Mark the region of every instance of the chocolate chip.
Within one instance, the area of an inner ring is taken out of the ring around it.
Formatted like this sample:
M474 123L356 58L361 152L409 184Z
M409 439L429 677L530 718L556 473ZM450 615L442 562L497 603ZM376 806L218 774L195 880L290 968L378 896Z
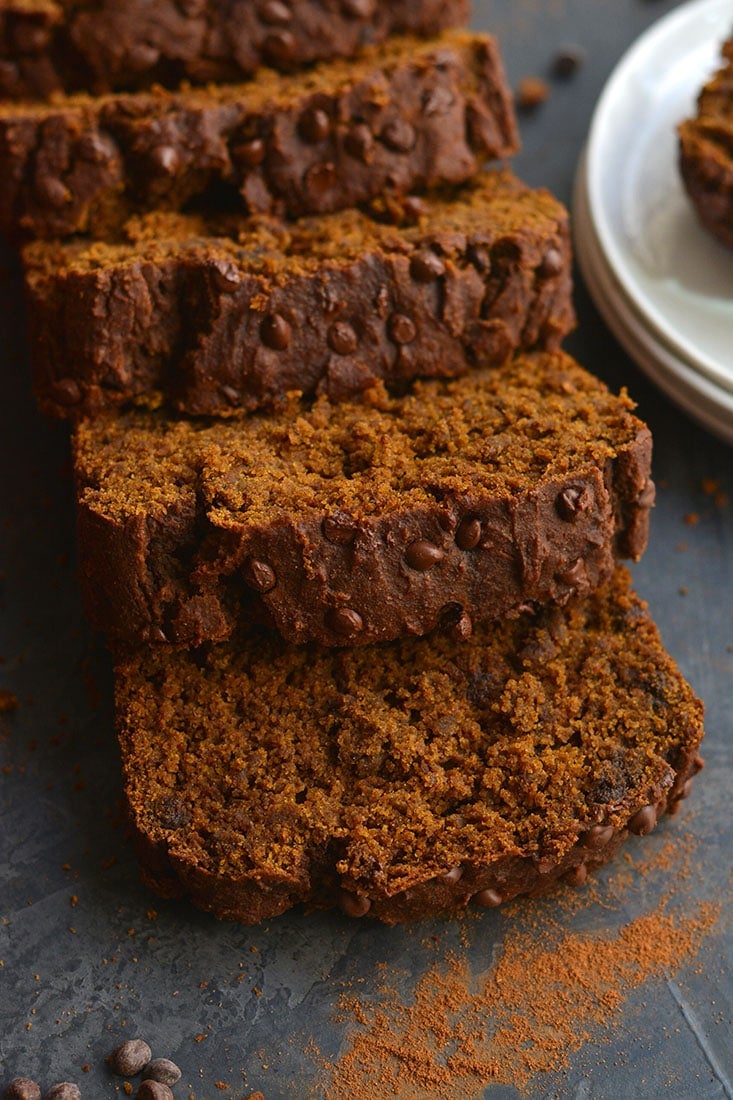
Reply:
M591 509L593 502L593 495L588 486L568 486L559 493L555 502L556 510L561 519L567 522L574 522L581 515Z
M275 588L277 581L276 573L269 564L255 559L249 558L245 564L243 572L243 576L246 584L251 588L262 594L266 593Z
M438 876L439 881L447 885L454 885L463 877L464 871L463 867L459 866L455 866L445 873Z
M585 564L582 559L578 559L573 565L562 571L557 574L557 579L563 584L573 587L577 587L582 583L587 580L587 572Z
M504 900L501 894L493 888L487 888L473 895L472 900L475 904L481 907L492 908L499 906Z
M135 1093L135 1100L174 1100L174 1095L168 1085L152 1080L144 1080Z
M414 570L422 572L430 570L444 558L444 551L432 543L426 540L419 540L412 543L405 552L405 560L408 566Z
M458 642L466 641L472 636L473 630L473 623L468 613L464 611L448 630L448 634L453 641Z
M693 780L690 776L675 795L675 800L678 801L686 799L690 796L693 784Z
M262 54L268 63L275 66L283 66L292 63L297 54L297 42L293 34L287 29L272 32L267 35L262 44Z
M107 1056L106 1061L112 1073L121 1076L133 1076L141 1072L151 1060L152 1052L148 1044L143 1039L134 1039L123 1042Z
M402 219L410 224L416 223L426 212L427 208L423 199L415 195L406 195L402 201Z
M292 19L292 13L288 7L279 0L267 0L258 7L258 14L261 21L269 25L281 25L289 23Z
M345 513L337 512L323 520L322 527L323 535L328 542L337 545L348 545L354 540L356 529L352 518Z
M352 17L366 20L371 18L374 14L376 7L376 0L342 0L341 5L341 9L345 15Z
M50 391L50 395L56 403L65 407L70 407L79 403L82 397L82 393L79 385L75 379L68 377L56 380L51 384Z
M463 519L456 530L455 541L460 550L467 551L472 550L479 544L482 534L482 529L480 521L475 518L467 518Z
M267 316L260 325L260 336L264 344L274 350L282 351L289 347L291 340L291 328L288 322L280 314L274 313Z
M564 80L574 76L585 60L586 54L582 47L574 45L568 45L558 51L552 61L550 69L551 74L554 78Z
M353 917L362 917L371 909L371 901L365 897L343 889L339 891L339 905L344 914Z
M258 137L234 147L232 151L233 158L247 167L252 168L259 166L265 160L266 150L265 142Z
M62 1082L51 1087L44 1095L44 1100L81 1100L81 1092L76 1084L68 1082Z
M26 1078L14 1078L6 1087L3 1094L4 1100L41 1100L41 1090L39 1085L33 1080Z
M240 273L237 267L231 262L222 259L213 261L210 267L212 282L215 288L221 292L226 293L233 291L240 285Z
M632 817L628 824L629 831L635 835L642 836L649 834L655 827L657 823L657 813L654 805L648 805L636 812Z
M170 1086L174 1085L181 1079L181 1071L175 1063L166 1058L156 1058L149 1063L145 1069L144 1078L151 1081Z
M331 128L331 121L327 113L321 108L313 106L308 108L302 113L298 122L298 131L302 139L309 144L316 144L325 140L329 135Z
M180 165L180 157L178 152L173 146L167 145L156 147L151 153L151 159L156 166L168 175L174 176Z
M355 125L349 130L344 139L344 147L349 155L365 163L368 162L370 154L374 144L374 138L372 133L368 126L364 123L360 123Z
M389 319L387 325L388 333L391 340L398 345L407 345L413 342L417 335L417 329L414 322L409 316L399 313L395 313Z
M71 200L71 192L61 180L54 177L42 176L36 180L34 187L35 194L40 201L55 209L63 209Z
M398 152L408 152L414 147L416 140L416 134L414 128L404 119L398 118L390 121L381 129L380 138L389 149Z
M476 267L479 272L486 273L491 269L492 263L490 251L486 246L480 245L471 245L468 253L472 264Z
M219 393L229 406L234 407L238 407L241 402L241 392L234 387L227 385L221 385L217 388Z
M538 268L537 273L540 278L547 279L558 276L563 270L564 265L562 253L557 248L551 248L546 251Z
M644 487L639 494L636 502L642 507L647 508L651 508L655 502L656 494L656 487L654 482L652 479L648 479Z
M604 825L598 824L593 826L580 836L579 842L580 846L590 850L594 850L602 848L610 841L613 836L615 831L613 825Z
M303 182L306 190L313 199L321 196L333 188L337 178L334 163L326 162L322 164L313 165L305 174Z
M344 637L350 637L362 631L364 626L362 617L358 612L351 608L341 607L331 611L328 616L328 623L331 629L336 633Z
M348 322L340 321L336 321L330 327L327 336L327 340L330 348L339 355L347 355L354 352L358 344L358 338L354 329Z
M430 283L445 274L445 263L432 251L426 250L416 253L410 260L410 274L415 281L421 283Z
M565 881L572 885L579 886L586 882L588 875L588 870L585 862L582 862L569 871L564 877Z

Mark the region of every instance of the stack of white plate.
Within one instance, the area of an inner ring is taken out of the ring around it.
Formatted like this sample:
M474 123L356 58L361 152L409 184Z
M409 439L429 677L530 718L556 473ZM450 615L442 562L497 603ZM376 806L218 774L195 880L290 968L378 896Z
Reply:
M635 43L615 69L596 107L585 153L578 170L574 202L575 247L581 271L596 305L617 339L658 386L700 423L729 442L733 442L733 251L724 248L699 225L682 185L678 167L677 123L694 114L697 93L720 65L720 44L733 34L733 3L729 0L691 0L660 20Z

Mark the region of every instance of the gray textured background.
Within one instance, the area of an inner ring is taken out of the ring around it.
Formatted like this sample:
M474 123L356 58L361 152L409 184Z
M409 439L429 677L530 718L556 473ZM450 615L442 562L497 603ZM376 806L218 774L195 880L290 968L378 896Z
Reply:
M335 1018L344 988L380 1005L385 983L408 1002L423 974L453 952L480 973L529 922L612 939L628 919L653 911L664 895L683 917L702 901L721 901L724 915L696 958L668 980L652 979L627 997L620 1015L569 1056L566 1071L536 1078L530 1096L606 1099L733 1097L730 964L731 716L733 709L733 453L696 427L650 386L605 330L580 284L576 290L580 325L569 349L613 386L627 385L655 433L655 477L660 487L649 550L635 570L637 588L649 602L667 645L707 706L706 769L677 819L627 848L634 860L648 863L643 875L628 861L605 870L581 904L570 905L567 896L413 928L391 929L334 915L288 915L255 930L218 923L183 906L159 902L142 888L118 818L120 787L112 724L109 668L104 649L83 625L74 578L73 516L65 429L39 420L29 394L17 273L7 256L0 272L0 352L5 358L0 434L0 687L20 697L18 712L0 717L0 1083L21 1072L49 1084L71 1078L96 1100L121 1094L102 1058L122 1038L141 1034L185 1071L176 1095L242 1097L259 1088L268 1100L329 1096L318 1062L347 1050L355 1023ZM573 81L559 85L539 112L522 120L525 149L515 165L520 175L569 201L574 171L597 94L621 53L640 31L675 5L664 0L490 0L476 4L475 26L500 34L510 78L544 73L558 46L581 43L588 59ZM676 843L689 864L682 881L661 857ZM709 478L720 480L729 502L717 507L701 486ZM519 1096L510 1085L493 1085L484 1094L494 1100ZM399 1094L442 1100L430 1089ZM701 517L694 527L684 522L691 512Z

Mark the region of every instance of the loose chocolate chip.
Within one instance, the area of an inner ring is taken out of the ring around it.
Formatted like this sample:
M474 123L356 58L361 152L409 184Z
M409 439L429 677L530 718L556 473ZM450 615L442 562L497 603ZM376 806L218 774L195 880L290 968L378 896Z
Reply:
M37 198L43 203L54 209L63 209L71 200L71 192L61 180L54 177L42 176L36 180L34 187Z
M4 1100L41 1100L41 1090L39 1085L33 1080L26 1078L15 1078L6 1086L3 1095Z
M339 891L339 905L344 914L353 917L362 917L371 909L371 901L365 897L343 889Z
M389 318L387 326L389 336L392 341L399 345L407 345L411 343L416 339L417 333L417 329L412 319L405 314L395 313Z
M432 543L426 540L418 540L411 544L405 552L405 560L408 566L414 570L422 572L430 570L444 558L444 551Z
M642 836L649 834L655 827L657 823L657 813L654 805L648 805L635 813L632 817L629 823L629 831L635 835Z
M587 580L587 571L583 559L578 559L573 565L557 574L557 579L563 584L574 587L578 587L583 581Z
M65 407L70 407L79 403L82 397L82 392L76 380L72 378L66 377L54 381L50 388L50 394L52 398L56 403Z
M582 514L591 509L593 501L591 490L586 486L568 486L558 494L555 503L556 510L561 519L567 522L574 522Z
M327 162L326 163L314 165L306 172L303 181L305 189L311 197L316 198L323 195L327 192L332 189L336 181L336 170L333 163Z
M356 532L353 520L347 514L336 512L331 516L324 518L322 525L322 529L325 539L329 542L336 545L347 545L353 542Z
M275 66L281 66L291 64L297 55L297 42L293 34L288 30L277 30L266 36L262 44L262 54L268 63Z
M306 109L300 117L298 124L298 131L302 139L309 144L316 144L325 140L329 135L331 128L331 121L327 113L321 108L312 106Z
M241 163L247 167L252 168L259 166L265 160L266 148L264 141L259 138L254 138L235 147L232 151L232 155L236 161Z
M366 20L372 17L376 8L376 0L342 0L341 8L345 15Z
M265 23L269 25L280 25L289 23L292 19L292 13L288 7L279 0L266 0L266 2L260 5L258 9L259 18Z
M497 891L491 888L487 888L475 894L472 899L475 904L481 907L492 908L499 906L504 900L501 894Z
M559 50L553 59L550 70L553 77L563 80L568 79L574 75L584 62L586 55L582 47L574 45L568 45Z
M456 531L455 541L459 549L466 551L472 550L479 544L482 534L482 529L480 521L475 518L466 518L461 521Z
M380 138L389 149L398 152L408 152L414 147L416 140L416 134L414 129L406 120L398 118L390 121L381 129Z
M374 144L374 138L372 133L368 126L364 123L360 123L355 125L349 130L344 139L344 146L349 155L365 163L369 161L369 156Z
M274 350L282 351L287 349L291 341L291 328L288 322L280 314L274 313L267 316L260 325L260 336L264 344Z
M266 593L275 588L277 581L276 573L271 566L264 562L253 559L248 559L244 566L243 575L246 584L253 589L262 594Z
M347 355L354 352L358 344L358 338L354 329L348 322L340 321L336 321L330 327L327 336L327 340L330 348L339 355Z
M464 871L463 867L459 866L455 866L445 873L438 876L439 881L447 885L454 885L463 877Z
M174 1095L168 1085L152 1080L144 1080L135 1093L135 1100L174 1100Z
M585 862L581 862L564 876L566 882L572 885L579 886L583 884L587 880L588 874L588 870Z
M557 276L563 271L563 258L561 252L557 249L551 248L546 251L538 268L537 272L540 278L547 279Z
M181 1079L181 1071L175 1063L166 1058L156 1058L149 1063L145 1069L144 1076L146 1080L154 1081L169 1086L175 1085Z
M472 636L473 630L473 623L468 613L463 612L455 623L450 627L448 632L451 639L457 642L467 641Z
M44 1100L81 1100L81 1092L76 1084L68 1082L62 1082L51 1087L44 1095Z
M163 145L154 149L151 154L151 159L158 168L168 175L174 176L180 165L180 157L178 152L173 146L167 145Z
M331 611L328 617L328 623L334 632L344 637L349 637L359 633L364 627L362 616L354 609L342 607Z
M650 508L654 504L656 496L656 487L654 482L652 479L648 479L644 487L639 494L637 501L640 506L646 508Z
M152 1052L148 1044L143 1039L133 1039L122 1043L106 1057L106 1061L112 1073L121 1076L133 1076L141 1072L151 1060Z
M431 283L446 273L445 265L441 258L431 251L426 250L416 253L410 260L410 274L415 281L421 283Z
M581 846L587 849L592 850L600 849L606 845L614 835L614 827L610 825L603 825L597 824L588 829L580 838L579 842Z

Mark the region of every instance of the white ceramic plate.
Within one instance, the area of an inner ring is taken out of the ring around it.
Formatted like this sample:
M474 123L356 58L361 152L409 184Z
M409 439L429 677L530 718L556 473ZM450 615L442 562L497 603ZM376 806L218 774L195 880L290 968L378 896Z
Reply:
M587 149L587 182L590 216L606 262L638 313L664 343L674 348L678 356L717 384L733 392L733 252L718 244L698 223L682 185L677 164L676 124L693 113L699 89L720 64L720 44L733 33L733 5L730 0L691 0L661 20L635 42L612 74L594 113Z
M733 393L698 371L679 357L672 347L660 340L627 296L604 256L590 216L585 168L585 163L581 162L577 175L573 207L576 256L587 287L606 323L627 352L662 390L685 411L707 429L729 443L733 443Z

